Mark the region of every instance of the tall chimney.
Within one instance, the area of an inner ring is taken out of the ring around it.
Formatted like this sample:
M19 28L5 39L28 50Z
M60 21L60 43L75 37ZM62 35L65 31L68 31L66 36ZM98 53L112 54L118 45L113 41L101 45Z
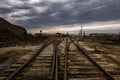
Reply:
M83 30L83 26L81 26L81 30L79 32L79 36L80 36L84 35L82 34Z

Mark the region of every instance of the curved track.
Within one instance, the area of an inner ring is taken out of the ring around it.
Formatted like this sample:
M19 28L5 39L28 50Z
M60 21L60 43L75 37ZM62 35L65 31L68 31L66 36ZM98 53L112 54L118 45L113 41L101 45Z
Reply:
M90 80L115 80L113 77L100 66L91 58L88 56L87 52L86 52L81 48L80 48L78 44L73 41L75 40L71 40L71 42L70 43L66 43L67 45L66 44L65 55L65 63L64 67L65 65L64 72L64 80L87 80L85 79ZM73 44L71 45L75 47L72 47L69 49L70 44ZM76 50L75 48L76 45Z
M44 52L42 53L43 50L51 44L52 43L57 41L55 40L51 41L49 41L45 42L41 48L34 53L30 55L32 56L26 61L22 60L24 61L19 61L16 63L11 65L9 69L5 71L1 78L0 79L1 80L34 80L38 79L43 80L47 80L51 78L51 76L54 76L49 74L51 74L53 59L54 61L54 54L55 54L57 53L53 50L53 52L49 52L50 53L49 54L45 54L48 53L48 52ZM53 49L55 48L56 49L56 44L54 44L55 46L53 46Z
M50 41L45 42L41 48L34 53L30 55L32 56L26 61L19 61L16 63L11 65L10 68L11 69L6 70L2 76L4 77L0 77L0 80L116 80L98 64L97 64L95 60L91 58L85 50L80 47L79 46L75 40L73 40L66 38L66 40L62 41L62 39L61 39Z

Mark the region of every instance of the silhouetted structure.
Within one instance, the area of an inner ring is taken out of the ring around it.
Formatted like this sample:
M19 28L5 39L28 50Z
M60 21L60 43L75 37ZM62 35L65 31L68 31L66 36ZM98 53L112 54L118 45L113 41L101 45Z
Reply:
M79 32L79 36L83 36L82 32L83 34L83 26L81 26L81 30Z

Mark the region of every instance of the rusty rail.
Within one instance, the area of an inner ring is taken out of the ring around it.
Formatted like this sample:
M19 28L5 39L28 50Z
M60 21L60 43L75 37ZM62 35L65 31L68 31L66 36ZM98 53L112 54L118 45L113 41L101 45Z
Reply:
M115 79L106 71L99 65L90 57L89 57L87 53L84 49L79 47L79 45L75 43L72 39L70 39L75 46L76 46L78 50L82 52L88 59L90 61L100 70L102 71L105 76L108 80L117 80Z
M31 63L36 57L37 56L50 44L54 41L55 40L48 42L50 41L47 41L45 42L40 49L36 51L34 55L30 58L21 66L9 76L8 77L6 80L13 80L13 78L17 76L26 66L27 65Z

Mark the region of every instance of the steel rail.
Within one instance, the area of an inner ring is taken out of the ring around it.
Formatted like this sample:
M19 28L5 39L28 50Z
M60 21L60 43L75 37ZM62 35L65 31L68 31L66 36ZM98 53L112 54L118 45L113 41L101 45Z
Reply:
M58 45L57 40L54 44L54 51L52 63L52 68L50 80L58 80L59 79L58 70L58 62L59 64L58 58L58 54L57 53L58 49Z
M34 55L30 58L23 64L15 71L9 76L8 77L6 80L11 80L18 74L20 74L18 73L26 67L26 65L27 65L32 62L35 58L37 55L38 57L38 53L39 55L44 49L45 48L55 40L48 42L50 41L47 41L45 42L40 49L36 51Z
M64 69L64 80L67 80L67 67L68 69L67 63L67 59L68 55L67 57L68 51L67 53L68 49L68 39L66 39L65 52L65 61L64 66L65 64Z
M55 62L56 58L56 54L54 52L53 57L52 64L52 68L50 80L53 80L55 73L54 74L55 70L55 64L56 60ZM54 50L55 52L55 49Z
M87 53L84 49L79 47L79 45L77 45L74 41L70 39L77 48L77 49L83 53L89 60L90 61L97 67L98 67L98 69L102 71L107 79L110 80L117 80L115 79L107 72L99 65L90 57L89 57Z
M73 41L68 42L68 39L66 39L65 52L65 58L64 62L65 60L64 66L65 64L64 69L64 80L68 80L68 75L67 77L68 71L67 73L68 64L67 59L68 61L68 55L69 47L72 42Z
M57 52L58 48L58 45L56 45L55 47L55 51L56 57L55 55L56 59L56 61L55 65L56 63L55 68L55 80L59 80L58 69L58 62L59 64L58 60L58 56Z

